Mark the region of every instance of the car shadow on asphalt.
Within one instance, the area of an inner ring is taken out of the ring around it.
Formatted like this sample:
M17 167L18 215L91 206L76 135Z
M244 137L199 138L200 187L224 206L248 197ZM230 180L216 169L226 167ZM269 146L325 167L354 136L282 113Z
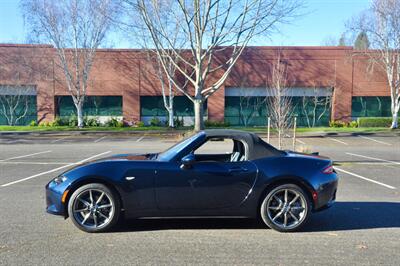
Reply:
M329 209L312 215L308 224L304 227L303 231L336 231L357 230L368 229L391 228L400 228L400 202L337 202Z
M312 214L308 223L301 231L306 232L337 231L388 228L400 228L400 202L336 202L331 208L324 211ZM121 223L113 232L155 231L160 230L172 230L231 229L258 229L263 230L267 227L260 221L255 219L230 219L157 219L135 220L127 220Z

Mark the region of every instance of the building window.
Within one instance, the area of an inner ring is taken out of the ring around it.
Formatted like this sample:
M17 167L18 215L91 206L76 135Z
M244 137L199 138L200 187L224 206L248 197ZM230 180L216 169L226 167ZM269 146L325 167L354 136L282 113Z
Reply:
M246 97L236 96L225 96L225 121L230 123L230 125L237 126L266 126L268 114L267 106L268 102L267 97L257 96ZM328 96L314 97L305 96L301 97L296 96L291 98L291 100L293 107L292 117L297 116L297 125L303 127L328 126L329 124L331 112L331 97Z
M377 96L360 96L356 97L352 97L352 118L363 117L391 117L391 98L388 96L381 97Z
M140 99L141 113L141 117L167 117L168 113L164 106L163 97L161 96L141 96ZM179 117L184 116L194 116L194 108L193 104L191 100L185 96L174 96L174 115ZM207 102L204 105L205 114L207 110Z
M0 85L0 125L29 125L31 121L37 121L37 101L36 90L35 86L15 85Z
M122 96L86 96L83 106L83 112L84 116L122 116ZM57 115L61 117L68 117L76 115L76 109L71 96L56 96L56 105Z

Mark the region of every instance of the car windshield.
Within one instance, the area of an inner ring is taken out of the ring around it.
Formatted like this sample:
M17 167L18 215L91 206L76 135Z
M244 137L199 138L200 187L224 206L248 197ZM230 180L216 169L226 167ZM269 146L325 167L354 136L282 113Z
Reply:
M177 143L168 149L163 152L159 153L157 157L157 160L163 161L167 161L180 152L187 146L201 135L200 133L199 133L192 136Z

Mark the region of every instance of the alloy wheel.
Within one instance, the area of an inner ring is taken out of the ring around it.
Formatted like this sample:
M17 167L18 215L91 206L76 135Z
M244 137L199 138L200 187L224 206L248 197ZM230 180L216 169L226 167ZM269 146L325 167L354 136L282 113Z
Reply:
M78 194L75 199L72 208L74 219L83 227L89 229L99 229L106 226L111 221L115 211L115 205L113 201L111 196L105 191L98 189L87 189Z
M278 189L273 192L268 199L265 210L270 222L280 229L283 230L289 230L295 228L301 224L304 220L308 212L306 199L303 194L296 190L291 188L281 188L283 189Z

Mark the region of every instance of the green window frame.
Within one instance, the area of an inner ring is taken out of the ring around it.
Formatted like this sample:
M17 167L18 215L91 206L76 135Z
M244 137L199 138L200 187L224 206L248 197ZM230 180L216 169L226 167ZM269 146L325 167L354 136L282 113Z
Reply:
M163 96L140 96L140 113L142 117L167 117L168 113L164 106ZM174 116L194 116L194 108L193 103L190 99L185 96L174 96ZM204 107L205 115L207 112L207 102L205 102Z
M27 97L28 109L26 115L17 122L17 125L29 125L31 121L37 121L37 96L35 95L23 95L20 97ZM22 115L25 110L25 101L22 102L24 103L19 104L16 109L14 113L18 116ZM0 117L0 125L8 125L8 123L6 118L1 112ZM1 95L6 98L9 97L14 97L16 96L8 95ZM9 116L8 108L6 108L7 113Z
M83 106L83 112L84 116L122 116L123 112L122 103L123 101L122 96L86 96ZM68 117L76 115L76 109L71 96L56 96L56 112L57 116L64 117Z
M353 96L352 99L351 115L353 118L362 117L391 117L391 96Z
M225 96L225 122L227 122L233 126L266 126L268 114L266 97L260 96L251 97L231 96ZM292 96L293 111L292 116L297 116L297 126L304 127L312 126L312 122L314 115L314 107L313 105L314 97L304 97L305 101L303 103L303 97ZM314 126L328 126L330 121L331 113L330 97L317 97L319 104L316 106L315 113L316 120Z

